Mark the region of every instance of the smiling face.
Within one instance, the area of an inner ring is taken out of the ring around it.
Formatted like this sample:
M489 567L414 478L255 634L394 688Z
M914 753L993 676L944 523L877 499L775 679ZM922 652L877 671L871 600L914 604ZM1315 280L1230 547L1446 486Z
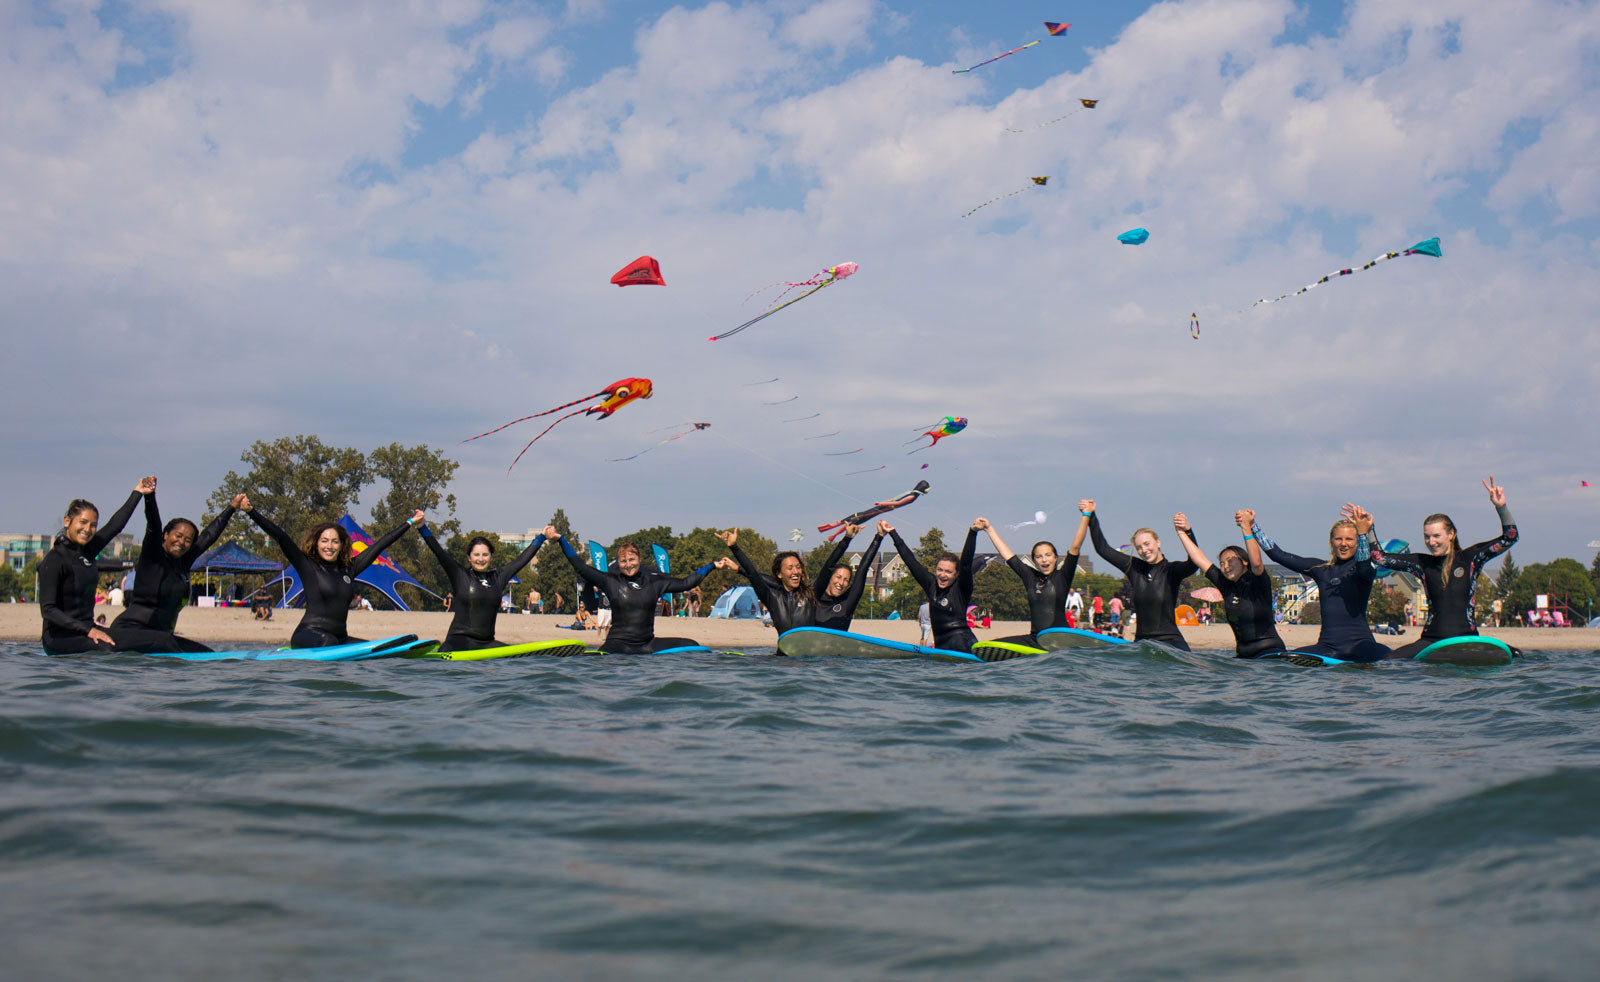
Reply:
M170 556L176 558L180 557L192 547L197 536L197 531L194 526L184 521L176 521L165 533L163 537L163 550Z
M1330 532L1330 545L1335 561L1344 561L1353 557L1356 551L1358 534L1354 523L1342 521L1333 526Z
M1160 540L1151 532L1147 530L1140 530L1133 538L1132 544L1139 557L1149 563L1155 563L1161 561L1162 555Z
M1031 554L1031 558L1035 567L1039 569L1041 573L1048 575L1056 568L1059 558L1053 546L1048 543L1040 543L1035 545Z
M838 597L844 595L848 589L852 578L851 570L843 565L834 569L827 586L828 595Z
M473 545L470 549L467 557L469 566L474 570L481 573L489 569L492 562L492 550L485 544L480 542Z
M935 581L940 588L947 588L957 577L958 569L956 561L946 559L942 559L936 563L934 574Z
M637 574L641 566L641 556L639 551L634 548L623 547L618 550L616 561L618 570L624 577L632 577Z
M791 555L783 558L780 563L777 575L777 579L783 588L790 591L797 591L804 579L804 566L798 557Z
M1445 556L1450 550L1454 529L1448 522L1436 521L1425 525L1423 529L1423 537L1424 545L1433 556Z
M98 528L98 512L91 508L65 516L63 520L64 532L68 541L80 546L86 545L94 535Z
M1230 548L1225 550L1219 555L1217 564L1226 578L1231 581L1238 581L1244 574L1247 567L1245 561L1236 549Z
M325 529L318 537L316 544L317 556L324 562L333 563L340 554L342 543L338 531L334 529Z

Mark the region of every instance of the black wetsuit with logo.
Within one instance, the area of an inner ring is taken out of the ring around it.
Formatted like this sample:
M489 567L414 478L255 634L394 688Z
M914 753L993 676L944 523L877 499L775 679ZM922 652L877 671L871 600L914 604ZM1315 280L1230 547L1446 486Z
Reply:
M730 547L730 552L760 601L767 608L772 620L772 625L780 635L794 627L815 626L817 615L817 601L807 590L787 590L773 577L756 569L749 557L736 544Z
M511 580L529 564L545 541L543 535L536 536L527 547L508 564L479 572L460 564L439 542L425 523L419 530L424 542L432 552L449 580L454 597L452 604L453 617L446 636L438 651L445 653L506 646L493 636L502 598Z
M277 543L284 556L300 578L305 599L303 617L291 636L291 648L325 647L362 641L347 634L347 622L350 603L355 595L355 577L378 559L381 554L412 527L408 521L374 541L373 545L354 556L347 567L305 555L285 531L255 509L247 512L260 528Z
M122 531L141 495L135 490L118 511L81 547L60 534L37 567L39 608L42 618L42 644L46 654L68 654L90 652L134 651L155 653L178 651L172 634L134 627L99 627L114 640L112 644L93 641L87 635L98 626L94 622L95 594L99 578L96 556Z
M817 600L815 626L842 631L849 631L854 615L871 575L871 567L884 539L881 533L875 536L852 575L851 583L842 597L836 597L824 592L832 578L831 573L834 567L839 565L851 540L848 535L839 541L825 563L812 588Z
M1140 557L1126 555L1111 546L1104 536L1096 513L1090 515L1089 529L1096 552L1124 574L1128 584L1137 621L1135 640L1154 640L1186 651L1191 649L1176 625L1175 610L1183 581L1198 570L1197 564L1186 558L1177 562L1165 559L1153 564Z
M1264 570L1257 575L1247 568L1239 580L1229 580L1218 565L1211 565L1204 574L1223 595L1223 613L1236 638L1236 657L1254 658L1267 653L1284 651L1286 646L1276 630L1274 601L1275 591L1271 578Z
M626 576L615 570L602 572L582 562L573 547L563 537L561 544L563 552L579 578L599 589L610 602L612 613L612 627L600 650L610 653L647 654L664 649L700 645L692 639L675 637L657 638L653 632L658 601L664 594L687 592L700 584L714 566L706 563L683 578L671 577L641 566L634 576Z
M1375 565L1411 573L1423 582L1430 610L1420 638L1391 652L1390 658L1411 658L1432 643L1446 638L1477 635L1475 593L1478 576L1485 566L1514 545L1520 534L1507 506L1498 506L1497 510L1502 526L1502 534L1498 537L1461 548L1451 560L1447 578L1445 571L1445 557L1424 553L1389 554L1382 551L1375 529L1367 533L1367 541L1358 544L1358 553L1365 551Z
M189 597L191 572L196 560L214 545L235 513L229 505L201 531L189 549L179 556L173 558L164 548L163 526L155 493L145 495L144 507L147 527L132 587L127 593L124 612L117 617L112 626L146 628L170 633L174 632L179 614ZM179 637L174 639L180 650L194 652L212 650L197 642Z
M1028 602L1030 613L1030 634L1002 638L996 640L1038 648L1038 633L1049 628L1068 628L1065 612L1066 598L1071 591L1078 565L1079 555L1070 553L1058 558L1058 566L1047 576L1015 554L1006 563L1021 579Z
M930 619L935 648L970 653L977 640L967 623L966 611L973 588L972 564L976 543L977 529L970 528L957 567L957 575L947 587L940 588L932 573L922 564L896 531L890 533L894 544L909 572L928 598Z

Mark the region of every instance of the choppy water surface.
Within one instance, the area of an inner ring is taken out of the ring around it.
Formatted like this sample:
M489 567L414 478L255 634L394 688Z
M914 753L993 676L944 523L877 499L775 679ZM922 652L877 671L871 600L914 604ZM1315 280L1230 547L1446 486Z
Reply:
M0 935L10 978L762 978L1592 978L1600 950L1600 696L1593 653L1547 652L1500 671L1400 665L1319 670L1160 654L1062 654L985 666L734 656L520 660L494 663L173 663L135 657L46 659L26 645L0 645Z

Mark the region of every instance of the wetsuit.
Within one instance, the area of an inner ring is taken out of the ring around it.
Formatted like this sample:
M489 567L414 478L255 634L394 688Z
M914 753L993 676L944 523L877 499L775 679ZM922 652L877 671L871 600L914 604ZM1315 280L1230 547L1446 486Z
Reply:
M659 638L653 634L657 603L664 594L685 592L699 585L714 566L707 563L681 578L666 576L643 566L631 577L614 570L602 572L582 562L569 542L563 537L561 544L563 552L579 578L600 590L610 602L612 613L612 627L600 650L610 653L647 654L667 648L699 646L693 639L673 637Z
M1374 564L1414 575L1423 582L1430 609L1420 639L1390 651L1389 658L1411 658L1430 644L1445 638L1478 634L1475 624L1475 593L1477 577L1484 566L1514 545L1518 537L1517 527L1506 506L1496 506L1502 526L1501 536L1459 549L1451 561L1448 581L1444 573L1444 557L1424 553L1390 554L1384 553L1374 530L1368 533L1367 542L1358 542L1358 550L1365 550Z
M1058 566L1047 576L1014 554L1006 563L1021 579L1030 609L1030 633L996 640L1038 648L1038 632L1048 629L1068 627L1065 611L1066 598L1071 591L1078 565L1079 555L1070 553L1058 558Z
M802 589L792 591L782 587L775 578L756 569L747 555L735 543L730 550L742 573L749 581L758 598L771 615L772 625L780 635L794 627L815 626L817 614L817 602L810 592Z
M1375 578L1373 567L1359 544L1355 555L1344 561L1324 561L1295 555L1280 548L1255 524L1250 531L1271 559L1281 565L1314 581L1319 588L1321 627L1317 643L1295 649L1352 661L1367 662L1381 660L1388 655L1390 649L1375 640L1366 619L1366 610Z
M124 651L169 652L178 650L171 634L130 626L98 628L113 638L113 644L92 641L87 635L98 626L94 622L94 597L99 576L95 557L124 528L141 494L136 490L82 548L60 534L37 568L39 609L42 617L42 646L47 654Z
M216 542L235 513L233 506L228 506L201 531L189 549L176 558L168 554L163 545L163 528L155 493L145 495L144 507L147 525L132 589L127 593L125 610L113 622L112 627L148 628L168 633L174 633L180 610L189 598L191 570L196 560ZM203 652L212 650L199 642L174 636L179 651Z
M1274 602L1275 592L1271 578L1264 570L1258 574L1247 568L1239 580L1229 580L1218 565L1211 565L1204 574L1222 593L1224 615L1236 638L1236 657L1254 658L1266 653L1284 651L1287 647L1276 630Z
M501 599L511 580L529 564L546 539L540 534L509 564L479 572L461 564L441 545L425 523L419 530L424 542L433 553L450 582L454 598L452 605L453 617L445 638L438 651L444 653L506 646L494 637L496 620L500 611Z
M935 648L970 653L977 640L966 620L966 610L973 586L972 562L975 551L977 529L970 528L957 567L957 577L946 587L940 589L932 573L922 564L896 531L890 533L893 543L911 575L922 589L929 601L929 612Z
M1198 570L1197 564L1187 558L1179 561L1164 560L1153 564L1137 556L1125 555L1110 545L1103 535L1096 512L1089 516L1089 529L1096 552L1123 573L1126 577L1137 622L1134 641L1154 640L1185 650L1191 650L1176 624L1175 609L1183 581ZM1192 541L1194 535L1191 529L1188 533Z
M339 566L305 554L287 533L255 509L247 512L258 526L274 540L301 580L306 611L291 637L291 648L327 647L362 641L347 635L347 621L350 604L355 595L355 578L412 527L409 521L390 531L352 558L348 566Z
M866 588L871 566L881 546L883 537L880 533L875 535L861 562L852 573L852 579L843 596L837 597L825 592L831 579L832 568L840 563L851 539L848 535L839 541L813 585L813 591L817 599L815 626L849 632L854 613Z

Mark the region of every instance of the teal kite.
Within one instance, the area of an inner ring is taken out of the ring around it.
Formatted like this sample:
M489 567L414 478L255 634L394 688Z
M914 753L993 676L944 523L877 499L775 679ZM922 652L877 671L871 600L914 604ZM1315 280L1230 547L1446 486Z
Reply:
M1146 228L1140 227L1124 232L1118 236L1118 241L1126 245L1139 245L1144 243L1149 237L1149 233Z
M1434 237L1419 242L1404 250L1384 253L1359 267L1345 268L1328 274L1296 291L1270 299L1258 299L1251 307L1264 303L1275 303L1288 298L1302 294L1333 279L1369 269L1380 262L1404 256L1417 255L1442 258L1442 254L1439 237Z

